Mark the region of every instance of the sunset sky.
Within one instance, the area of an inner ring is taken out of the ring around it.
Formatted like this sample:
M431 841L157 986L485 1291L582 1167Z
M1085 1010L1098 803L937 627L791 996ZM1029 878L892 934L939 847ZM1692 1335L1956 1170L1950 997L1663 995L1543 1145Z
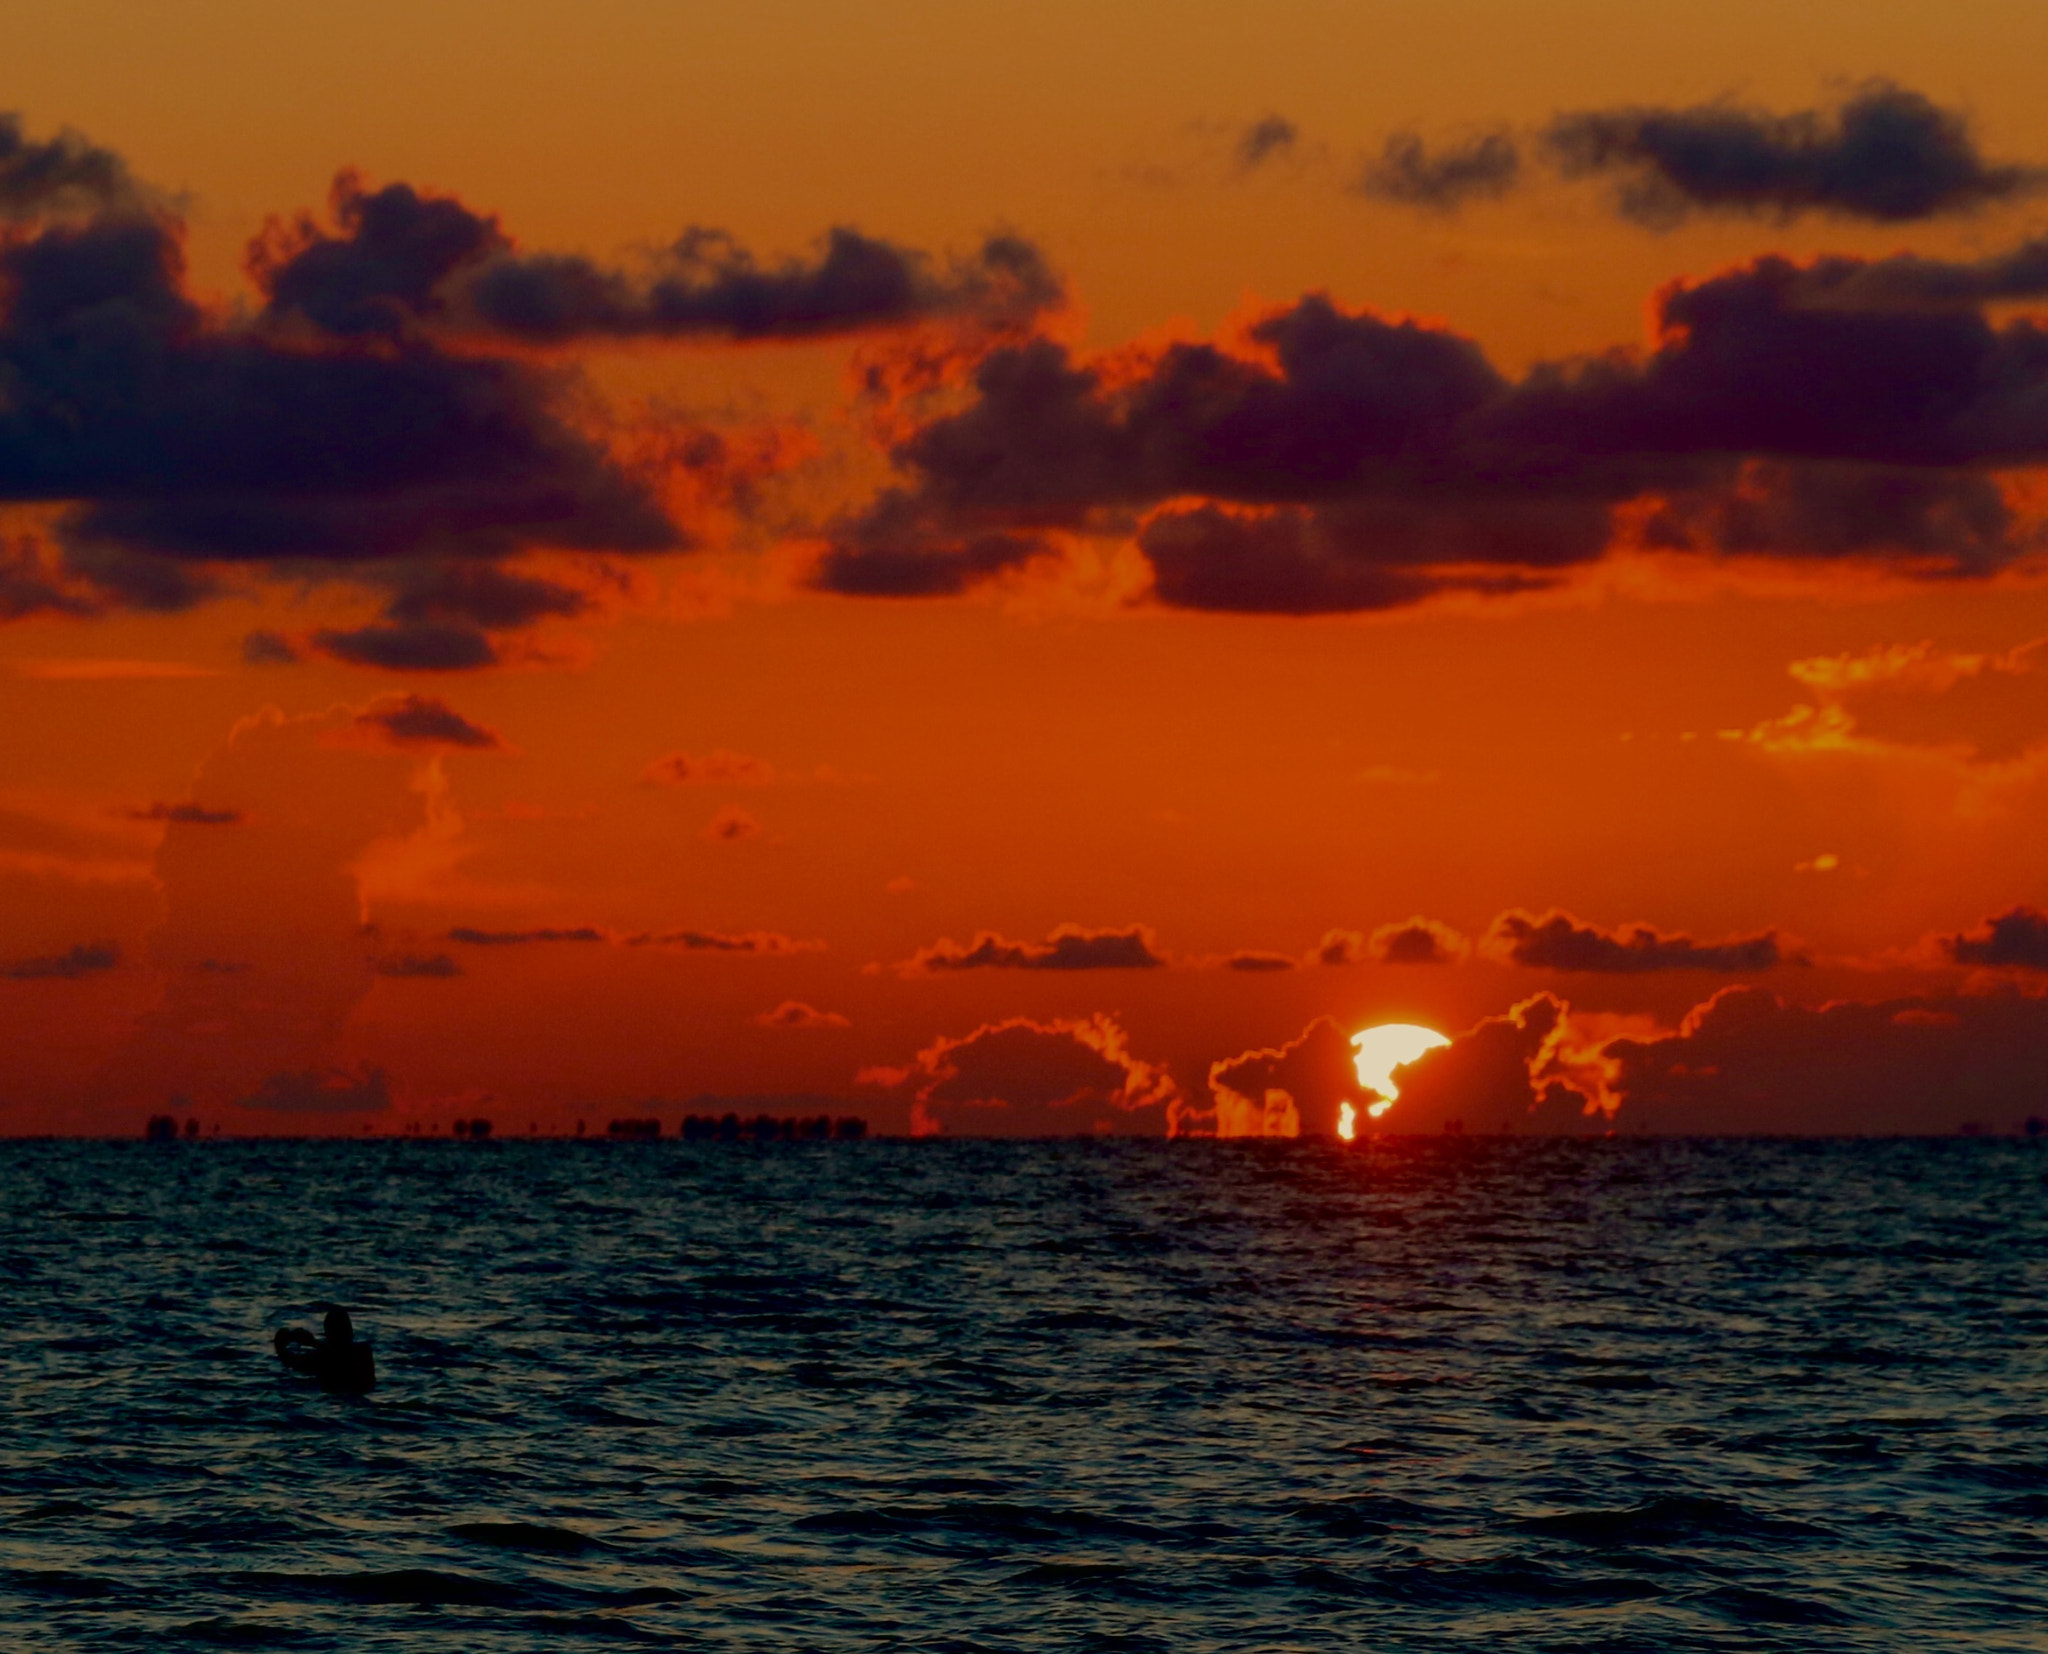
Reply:
M859 1114L888 1133L1327 1132L1359 1091L1347 1037L1378 1022L1421 1022L1453 1041L1405 1071L1387 1130L1939 1132L2048 1114L2048 117L2048 10L1995 0L1673 8L1581 0L1065 4L464 0L329 7L77 0L11 22L0 160L0 1131L125 1133L166 1108L227 1132L406 1132L485 1114L503 1135L684 1111Z

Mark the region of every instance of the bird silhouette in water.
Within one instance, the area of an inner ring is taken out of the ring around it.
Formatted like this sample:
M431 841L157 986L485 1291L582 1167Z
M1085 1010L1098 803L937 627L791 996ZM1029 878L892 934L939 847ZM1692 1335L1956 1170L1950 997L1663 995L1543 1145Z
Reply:
M363 1394L375 1386L375 1368L372 1346L355 1338L352 1322L346 1310L338 1307L328 1310L324 1319L324 1337L317 1338L299 1326L278 1329L273 1338L274 1351L287 1368L316 1379L328 1393Z

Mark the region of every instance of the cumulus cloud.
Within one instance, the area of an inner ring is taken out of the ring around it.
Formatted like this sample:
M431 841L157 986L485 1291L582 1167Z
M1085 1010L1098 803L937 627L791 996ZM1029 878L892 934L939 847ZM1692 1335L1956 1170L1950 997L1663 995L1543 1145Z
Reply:
M1390 202L1447 212L1474 200L1498 198L1513 189L1522 176L1522 150L1510 132L1498 129L1471 135L1431 149L1417 133L1406 131L1389 135L1379 155L1362 169L1355 184L1360 193Z
M1350 1039L1331 1018L1321 1017L1312 1021L1296 1039L1276 1048L1256 1048L1211 1065L1207 1077L1215 1113L1215 1132L1220 1137L1335 1134L1342 1103L1363 1107L1363 1091L1357 1078Z
M1664 933L1647 924L1624 925L1608 932L1557 909L1540 917L1516 909L1498 916L1485 942L1488 953L1502 962L1526 968L1571 972L1625 974L1674 970L1729 972L1759 971L1800 961L1783 948L1775 930L1704 944L1683 933Z
M1400 1070L1400 1094L1379 1124L1397 1133L1439 1132L1446 1129L1497 1132L1572 1133L1606 1129L1616 1100L1611 1088L1612 1064L1603 1053L1599 1027L1582 1027L1565 1000L1540 992L1479 1023Z
M1058 553L1061 535L1127 536L1151 573L1153 600L1173 608L1300 615L1394 609L1446 594L1509 595L1556 585L1622 546L1711 558L1878 567L1909 578L1984 578L2048 550L2041 524L2018 509L2000 474L2048 457L2038 405L2048 394L2048 361L2026 321L1998 324L1978 307L1872 302L1859 287L1867 261L1764 259L1659 293L1650 349L1538 365L1517 381L1498 373L1473 342L1441 328L1342 310L1317 294L1253 321L1240 345L1182 342L1090 360L1047 338L1004 344L978 360L966 401L913 426L892 451L904 478L832 528L814 582L855 596L952 594Z
M932 973L986 969L1065 971L1159 968L1168 963L1148 926L1134 925L1121 929L1093 929L1073 923L1056 927L1042 943L1011 941L994 932L979 932L971 946L964 947L948 938L920 949L901 967L908 973Z
M1988 919L1977 931L1942 938L1942 947L1948 957L1958 964L1991 967L2016 967L2048 971L2048 914L2027 905L2020 905Z
M912 1132L1029 1137L1080 1134L1170 1134L1182 1119L1183 1099L1167 1068L1134 1057L1121 1025L1105 1014L1043 1022L1021 1017L985 1024L958 1038L940 1037L903 1067L866 1069L859 1078L911 1099Z
M26 137L19 115L0 112L0 218L17 220L55 213L143 207L147 197L119 156L68 130L42 141Z
M786 1000L771 1010L760 1013L752 1020L761 1027L801 1030L842 1029L850 1026L850 1019L839 1013L820 1010L802 1001Z
M116 969L122 960L119 947L111 940L75 945L61 954L21 959L0 967L0 978L17 981L76 980Z
M1695 213L1743 214L1787 221L1812 212L1882 223L1898 223L1975 210L2037 191L2048 178L2041 168L1986 160L1963 115L1905 87L1879 80L1852 89L1831 107L1776 113L1725 100L1687 107L1629 106L1559 113L1526 139L1501 126L1432 146L1414 131L1394 132L1356 178L1360 194L1436 212L1507 194L1528 179L1532 161L1545 163L1565 179L1613 179L1615 208L1622 216L1652 229L1668 229Z
M1348 929L1328 929L1310 956L1314 963L1327 966L1342 966L1368 963L1395 965L1436 965L1460 963L1470 953L1470 942L1452 927L1419 915L1404 921L1382 925L1369 935Z
M1616 1067L1623 1129L1688 1134L1915 1134L1952 1132L1968 1120L2010 1130L2048 1089L2048 999L2017 992L1977 995L1916 995L1877 1001L1835 1001L1817 1006L1796 1005L1757 987L1732 987L1694 1008L1676 1032L1659 1038L1611 1041L1605 1052Z
M496 733L467 719L435 697L409 693L378 698L356 715L352 726L360 734L393 748L504 751L506 744Z
M668 785L757 786L771 784L776 778L775 768L765 760L724 749L716 749L701 756L679 751L668 753L649 764L641 775L645 782Z
M1545 151L1568 177L1620 176L1617 207L1626 216L1656 228L1674 224L1693 210L1739 212L1789 218L1812 211L1884 222L1901 222L1978 208L2041 187L2040 169L1986 162L1961 116L1908 89L1882 81L1860 86L1833 109L1776 114L1724 102L1677 109L1634 107L1559 115L1542 134Z
M943 261L843 226L830 229L807 255L766 263L723 231L694 226L634 269L610 267L578 255L518 252L495 218L399 182L372 190L358 175L345 171L334 180L328 226L305 216L272 223L252 250L250 267L274 314L335 334L401 336L428 330L552 345L591 339L797 339L846 334L951 318L1010 325L1062 301L1062 285L1036 246L1015 235L992 236L968 256Z
M388 1077L381 1067L321 1068L271 1074L255 1091L240 1099L241 1107L270 1112L318 1114L383 1112L392 1105Z
M604 338L805 338L940 321L1002 331L1060 301L1060 283L1029 242L997 235L965 257L940 259L840 228L804 257L765 262L718 233L693 229L639 270L613 270L576 257L521 252L495 220L447 196L341 175L326 219L273 220L247 254L261 307L203 307L187 290L182 228L169 204L138 191L117 158L69 134L39 143L0 119L0 290L0 375L10 388L0 426L0 495L55 508L51 555L16 543L0 555L0 618L129 608L172 613L246 586L252 574L344 582L378 597L381 613L295 641L266 631L246 640L251 664L283 663L309 652L384 671L477 670L505 660L507 633L592 611L586 584L508 565L537 551L592 572L607 558L684 550L693 542L677 519L684 498L729 501L787 455L737 456L729 442L650 413L645 430L595 432L600 416L572 367L536 363L526 345Z

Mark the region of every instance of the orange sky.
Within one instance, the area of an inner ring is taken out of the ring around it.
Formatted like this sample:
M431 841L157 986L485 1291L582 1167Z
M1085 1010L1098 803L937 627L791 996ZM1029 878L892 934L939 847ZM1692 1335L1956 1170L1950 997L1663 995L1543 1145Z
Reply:
M2039 550L2047 397L2027 341L2044 296L1998 261L2048 228L2048 128L2026 70L2048 46L2038 7L1724 5L1705 18L1621 4L744 7L361 4L319 19L218 0L166 8L84 1L15 27L5 99L30 147L72 128L140 181L36 196L0 153L1 414L0 715L0 1130L129 1132L167 1106L230 1131L401 1131L485 1113L512 1132L690 1110L863 1113L884 1131L1248 1130L1244 1086L1275 1128L1329 1129L1347 1081L1333 1031L1411 1019L1458 1036L1386 1119L1413 1129L2010 1129L2048 1093L2048 597ZM1826 136L1876 77L1946 118L1979 171L1908 211L1835 173L1732 205L1701 184L1663 221L1616 206L1641 163L1575 179L1544 145L1563 115L1735 111L1781 147ZM365 288L327 190L340 167L497 221L433 291ZM907 309L744 329L708 282L782 271L836 225L906 250ZM1784 302L1755 356L1718 310L1653 336L1653 301L1756 305L1773 253L1804 281L1907 251L1945 280L2004 281L1982 307L1840 287ZM1439 155L1495 130L1522 158L1514 183L1437 210L1361 193L1359 175L1404 130ZM155 314L86 255L142 224L186 263L163 280L199 308L150 328L146 375L111 321ZM530 254L577 256L606 281L607 320L540 338L486 284L559 272ZM1398 414L1336 481L1313 470L1360 406L1302 390L1354 371ZM694 269L691 320L660 312L661 248L708 224L750 251ZM1180 427L1221 384L1302 397L1299 427ZM1086 440L1004 398L1006 365L1058 359ZM982 243L1021 237L1060 295L1018 299ZM1342 323L1288 358L1276 332L1320 292ZM1433 920L1442 958L1387 963L1384 928ZM1873 340L1773 375L1838 314ZM1924 409L1954 340L2001 351ZM257 286L244 249L274 216L296 239ZM1191 523L1310 538L1216 542L1171 559ZM232 380L268 398L203 440ZM1414 580L1397 598L1329 598L1349 580ZM1240 146L1269 115L1290 134L1256 159ZM1899 336L1903 378L1859 377ZM1465 397L1454 437L1428 397Z

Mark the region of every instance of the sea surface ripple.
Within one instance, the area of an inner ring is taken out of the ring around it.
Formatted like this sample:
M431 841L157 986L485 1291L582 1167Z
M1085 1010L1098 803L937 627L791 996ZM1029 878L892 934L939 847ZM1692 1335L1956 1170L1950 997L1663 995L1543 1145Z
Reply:
M0 1156L0 1642L10 1649L569 1650L628 1648L1018 1650L2042 1650L2048 1610L2048 1155L2018 1141L1554 1142L1454 1138L1428 1142L886 1142L759 1145L529 1142L7 1143ZM278 1368L269 1332L344 1302L377 1348L381 1385L368 1399L330 1397Z

